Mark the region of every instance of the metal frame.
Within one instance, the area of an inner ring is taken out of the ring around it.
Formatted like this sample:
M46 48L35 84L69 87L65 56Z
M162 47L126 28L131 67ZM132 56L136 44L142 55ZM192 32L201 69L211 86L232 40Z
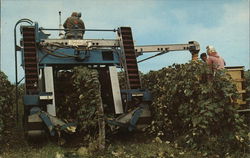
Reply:
M198 42L194 41L191 41L187 44L174 44L158 45L149 45L139 46L135 46L135 49L138 54L138 55L142 55L142 53L155 52L162 52L167 51L165 52L173 51L177 51L190 50L188 51L198 50L196 51L200 50L200 47Z
M110 39L82 39L78 40L70 39L44 39L46 40L42 40L41 44L44 45L57 44L61 44L67 46L81 46L89 48L89 49L95 47L99 48L100 47L120 47L119 41L118 40Z
M135 109L131 112L128 112L125 106L125 114L119 119L126 121L129 116L130 130L134 129L136 123L143 112L147 111L148 107L146 106L152 100L151 95L147 90L137 89L133 89L121 90L116 87L120 85L114 71L115 67L121 66L126 70L126 62L124 62L123 45L122 37L118 37L118 39L77 39L79 40L71 39L48 39L49 35L44 33L43 30L54 31L70 31L67 29L52 29L38 28L38 23L34 23L36 38L36 43L38 43L37 52L39 68L40 69L50 66L61 66L65 68L71 67L75 65L100 65L113 66L109 69L110 71L110 76L112 84L113 98L115 106L115 113L119 114L123 113L122 99L136 105ZM200 49L199 42L191 41L187 44L156 45L138 46L131 45L135 48L131 50L136 53L135 60L137 56L138 56L148 52L159 52L159 53L151 57L144 59L143 61L159 55L161 55L170 51L179 51L188 50L192 53L198 53ZM114 29L70 29L70 30L81 31L107 31L118 32L118 35L121 35L121 26L118 30ZM18 47L16 45L16 27L19 23L23 22L27 22L31 25L33 25L33 22L27 19L22 20L17 22L15 29L15 55ZM106 53L112 53L113 57L114 58L105 60L102 53L106 51L110 51ZM49 77L49 81L44 84L52 83L51 76L53 81L53 75L50 71L46 78ZM17 57L15 56L16 65L16 95L18 95L17 92ZM45 91L51 91L51 89L45 88ZM131 37L130 42L134 43ZM53 98L53 102L55 97L49 96ZM126 27L130 30L132 28ZM132 32L130 31L131 36L132 37ZM136 104L134 100L137 100ZM24 52L22 48L20 49ZM135 68L138 70L138 67ZM18 117L18 111L17 114Z

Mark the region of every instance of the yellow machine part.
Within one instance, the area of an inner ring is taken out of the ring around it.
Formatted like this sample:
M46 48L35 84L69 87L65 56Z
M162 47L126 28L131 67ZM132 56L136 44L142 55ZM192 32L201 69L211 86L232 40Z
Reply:
M227 71L228 69L227 73L232 77L233 81L237 88L238 93L240 94L240 98L235 101L239 104L246 104L245 97L244 97L246 93L246 91L244 83L245 79L244 78L244 66L236 66L232 67L226 67Z

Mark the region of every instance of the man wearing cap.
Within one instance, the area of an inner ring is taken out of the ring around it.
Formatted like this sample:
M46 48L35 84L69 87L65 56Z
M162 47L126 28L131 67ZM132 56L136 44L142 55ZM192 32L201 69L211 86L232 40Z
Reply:
M206 47L208 56L209 56L207 60L207 64L212 68L212 70L224 69L225 65L225 62L223 58L219 56L218 52L216 52L215 48L212 46L208 46Z
M65 21L63 25L65 29L80 29L85 29L85 26L83 22L80 18L81 17L81 13L73 12L71 16L72 17L67 18L67 20ZM67 32L66 30L65 36L67 39L71 39L73 38L78 39L82 39L85 32L84 30L83 31L69 30Z

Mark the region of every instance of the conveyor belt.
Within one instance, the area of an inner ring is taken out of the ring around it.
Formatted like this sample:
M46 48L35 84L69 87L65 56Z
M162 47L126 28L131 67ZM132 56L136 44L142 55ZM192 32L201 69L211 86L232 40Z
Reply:
M23 41L24 65L25 75L26 95L35 95L39 93L38 84L38 66L36 49L35 34L35 29L32 25L27 27L23 27L22 29ZM34 118L34 117L30 115L30 111L33 107L37 107L37 105L25 105L24 110L24 125L25 135L28 136L28 139L34 137L41 136L44 132L44 125L41 120L40 118ZM36 138L31 139L35 141Z
M137 62L135 52L134 45L131 28L129 27L122 27L119 29L119 33L121 45L121 49L124 54L125 60L124 68L127 76L129 89L140 89L141 87L140 79L139 74Z
M26 90L26 94L37 94L38 92L38 71L37 56L36 51L35 32L35 28L33 27L24 27L23 30L22 35L23 33L23 40L24 56L24 60L25 76Z

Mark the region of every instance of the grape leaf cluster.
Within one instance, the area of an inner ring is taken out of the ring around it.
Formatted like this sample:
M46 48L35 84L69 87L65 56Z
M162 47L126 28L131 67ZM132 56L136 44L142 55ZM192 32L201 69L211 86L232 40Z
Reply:
M78 126L77 128L77 132L87 136L95 137L98 133L98 117L97 108L101 103L100 82L99 84L98 74L97 70L86 68L88 67L76 67L70 71L64 72L60 72L59 75L60 76L55 83L55 88L57 92L61 92L64 96L56 96L57 108L57 115L61 118L77 122ZM62 80L66 81L62 84L62 82L58 82L58 80Z
M234 101L238 96L237 90L230 77L224 70L220 70L213 72L207 67L207 65L198 61L184 64L175 64L157 71L151 71L142 77L143 85L150 90L153 96L153 101L151 107L153 121L147 130L149 133L154 134L163 138L178 140L178 142L184 146L195 148L211 148L207 150L221 150L223 146L226 150L230 148L242 148L246 149L249 142L247 135L248 128L242 117L238 114L236 110L238 106ZM204 144L211 144L205 147Z
M12 118L13 114L12 107L13 109L14 101L14 86L9 82L7 77L4 73L0 71L0 141L3 135L4 130L5 130L8 119Z

